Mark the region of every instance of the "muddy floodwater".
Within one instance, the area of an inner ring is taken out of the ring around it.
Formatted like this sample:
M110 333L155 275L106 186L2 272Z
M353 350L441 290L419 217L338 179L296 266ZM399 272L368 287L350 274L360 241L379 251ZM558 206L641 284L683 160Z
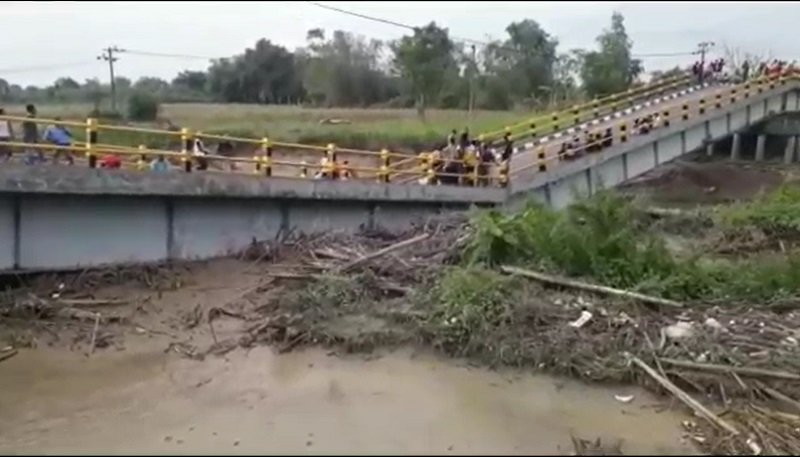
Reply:
M601 388L539 375L468 367L463 363L400 350L371 360L334 356L322 350L309 350L277 356L267 347L246 351L235 351L222 358L211 358L197 363L159 350L98 353L91 358L73 352L42 349L24 351L0 365L0 454L64 453L220 453L365 454L372 453L529 454L569 454L573 449L570 436L614 442L621 439L624 454L686 454L694 451L681 440L680 421L686 417L673 411L657 412L659 401L637 388ZM613 395L635 395L629 404L616 400Z

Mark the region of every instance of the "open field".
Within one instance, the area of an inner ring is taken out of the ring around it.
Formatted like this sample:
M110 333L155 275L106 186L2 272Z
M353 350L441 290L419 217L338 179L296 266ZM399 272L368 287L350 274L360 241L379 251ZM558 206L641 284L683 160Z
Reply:
M141 125L166 127L170 123L176 126L185 126L208 133L257 138L268 136L275 141L297 142L323 145L332 142L342 147L361 148L376 150L386 147L399 151L410 152L420 151L437 142L445 141L448 132L455 127L459 132L465 127L476 133L504 128L507 123L515 122L535 113L503 111L475 111L471 123L467 111L447 110L430 110L426 112L426 123L419 120L414 109L324 108L306 108L294 106L270 106L235 104L198 103L194 104L162 104L159 122ZM69 104L65 105L38 105L40 117L49 118L58 116L66 120L83 120L91 110L91 104ZM153 140L143 135L125 134L120 140L133 144L146 143ZM23 115L25 106L10 106L5 109L10 114ZM346 122L335 125L321 123L331 119L338 119Z

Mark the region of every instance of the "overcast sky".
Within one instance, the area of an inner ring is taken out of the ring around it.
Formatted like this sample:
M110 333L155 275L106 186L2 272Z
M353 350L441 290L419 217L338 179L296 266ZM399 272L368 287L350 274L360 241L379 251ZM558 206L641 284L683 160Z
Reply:
M96 77L108 81L107 65L95 59L103 46L113 45L133 50L218 57L237 54L263 37L292 49L304 44L306 31L311 28L340 29L379 39L392 39L406 34L406 30L326 10L304 2L0 2L3 38L0 42L0 77L19 84L50 84L59 76L70 76L80 81ZM594 47L595 38L609 23L612 11L617 10L624 14L635 54L671 53L693 51L700 40L716 41L718 53L725 43L751 52L766 53L789 60L800 57L800 2L728 2L716 4L709 2L424 2L319 2L325 4L412 25L423 25L432 20L450 29L451 35L473 39L505 38L504 28L511 22L531 17L560 40L560 50ZM133 79L146 75L170 79L183 69L202 70L209 64L204 60L150 57L122 54L117 65L118 74ZM644 58L647 71L686 63L692 57Z

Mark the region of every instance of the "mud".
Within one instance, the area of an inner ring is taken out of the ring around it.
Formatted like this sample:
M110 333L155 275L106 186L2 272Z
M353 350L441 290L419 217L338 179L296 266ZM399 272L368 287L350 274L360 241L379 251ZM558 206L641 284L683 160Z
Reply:
M107 352L90 359L74 352L51 350L27 350L0 366L0 453L166 453L171 454L204 453L249 454L279 453L510 454L567 454L572 451L572 435L611 444L620 443L624 454L686 454L694 451L680 440L679 423L683 416L672 412L656 413L654 399L641 390L629 387L600 388L560 379L511 371L494 372L407 351L386 354L376 360L341 358L316 349L276 356L269 348L261 347L199 362L182 359L158 350ZM635 395L633 402L622 403L614 399L614 394Z
M752 199L762 193L767 193L775 189L785 181L786 177L781 167L762 165L747 166L722 162L701 162L685 160L663 165L642 176L620 186L619 189L625 193L646 198L660 205L677 206L704 204L715 204Z

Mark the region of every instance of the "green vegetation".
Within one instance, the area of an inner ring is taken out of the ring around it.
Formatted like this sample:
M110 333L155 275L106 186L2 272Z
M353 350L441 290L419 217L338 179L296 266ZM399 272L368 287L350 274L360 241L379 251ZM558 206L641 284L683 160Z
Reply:
M145 92L135 92L128 98L127 107L127 113L128 119L136 121L152 121L157 118L159 109L159 100L154 96Z
M751 202L735 205L722 212L721 217L722 221L734 227L740 227L754 226L773 234L789 232L800 233L800 186L796 183L786 183L772 193L762 195Z
M790 255L767 259L728 260L707 258L701 254L685 259L678 258L668 250L662 238L649 232L646 225L638 221L635 205L609 191L577 203L563 211L555 211L533 203L521 212L509 215L492 212L482 213L474 222L476 233L467 249L466 258L470 265L520 264L573 276L587 277L602 284L683 300L777 300L800 289L800 261ZM797 192L788 196L785 189L774 196L766 197L794 216L799 201ZM772 220L785 221L789 216L774 208L766 211ZM750 209L751 214L763 214L758 210Z

